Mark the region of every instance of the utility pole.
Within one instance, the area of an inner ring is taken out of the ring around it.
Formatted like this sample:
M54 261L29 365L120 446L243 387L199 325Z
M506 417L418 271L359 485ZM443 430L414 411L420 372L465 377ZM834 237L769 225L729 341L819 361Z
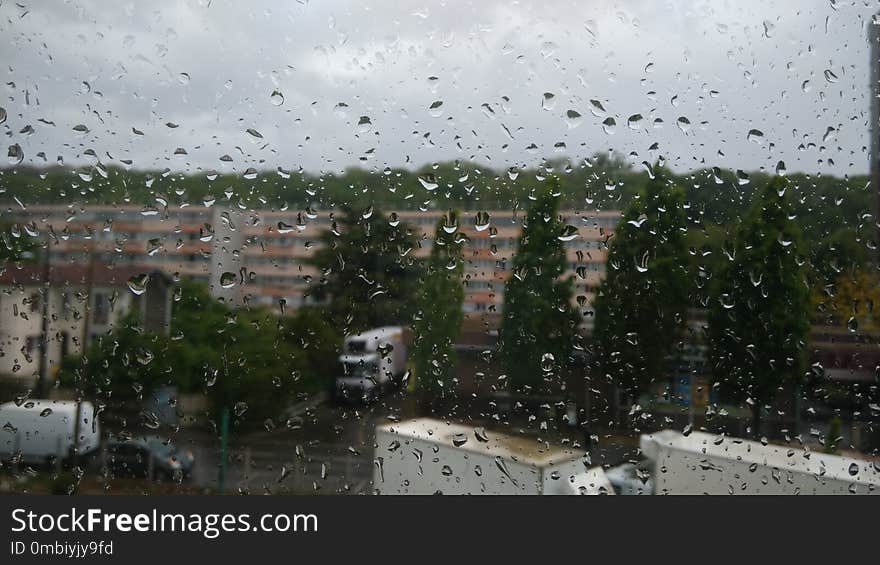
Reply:
M50 257L49 244L47 240L47 243L42 264L41 312L41 325L39 371L39 375L37 385L37 394L39 398L47 398L49 387L48 376L49 354L49 318L50 314L49 303L51 297L50 282Z
M870 86L869 90L870 116L869 128L870 150L870 176L871 188L875 195L874 215L873 220L876 228L870 236L876 238L874 242L880 249L880 13L878 16L869 19L867 32L869 45L869 68Z
M86 276L86 298L85 313L83 327L83 338L81 348L81 353L86 355L86 349L89 335L91 310L90 306L93 295L94 269L95 265L94 252L94 240L90 240L88 247L88 266ZM74 425L74 435L71 447L70 462L72 467L77 466L79 458L79 440L81 432L82 408L82 389L75 391L76 397L76 413Z

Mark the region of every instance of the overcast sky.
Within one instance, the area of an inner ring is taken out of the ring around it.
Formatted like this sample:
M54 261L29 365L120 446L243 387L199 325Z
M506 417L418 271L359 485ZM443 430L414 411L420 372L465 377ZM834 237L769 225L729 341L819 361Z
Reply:
M866 28L878 3L819 0L686 2L649 0L378 2L305 1L158 1L140 2L20 0L0 4L0 46L4 147L19 143L26 163L42 164L41 151L52 164L60 155L68 164L84 162L84 151L91 148L105 165L130 160L134 168L169 168L192 173L207 170L243 172L247 167L338 171L352 165L378 169L468 158L500 168L537 164L543 158L566 156L576 160L611 148L639 162L664 155L677 171L714 165L747 170L774 169L780 159L791 169L814 173L859 174L867 172L869 92Z

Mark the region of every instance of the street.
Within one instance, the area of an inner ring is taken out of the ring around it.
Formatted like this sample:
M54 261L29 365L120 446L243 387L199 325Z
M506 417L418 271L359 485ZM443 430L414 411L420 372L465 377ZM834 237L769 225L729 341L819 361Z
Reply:
M279 427L271 431L230 432L224 491L257 494L371 494L374 458L374 431L377 424L416 417L418 410L414 398L398 391L370 405L349 405L337 406L324 402L307 409L294 419L293 428ZM180 448L192 451L196 461L192 482L195 486L218 489L220 454L220 440L205 429L183 429L173 438ZM635 443L624 438L606 437L588 450L593 465L612 465L637 457ZM555 441L558 434L543 434L539 437L534 430L521 429L515 432L534 436L536 441ZM488 420L481 425L490 426Z
M224 490L236 492L261 493L367 494L371 492L374 429L376 425L394 419L404 419L414 414L415 404L398 392L369 405L334 406L328 403L321 403L292 419L297 423L292 428L279 427L271 431L230 432L229 453ZM192 480L195 485L214 489L218 488L220 453L219 439L206 430L182 429L174 438L180 449L189 449L194 454L196 462Z

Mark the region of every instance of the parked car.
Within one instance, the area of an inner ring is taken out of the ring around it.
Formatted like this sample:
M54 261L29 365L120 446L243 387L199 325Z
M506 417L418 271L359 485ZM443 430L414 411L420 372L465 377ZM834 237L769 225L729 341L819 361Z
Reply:
M143 478L150 480L189 480L195 463L193 454L188 450L181 450L170 440L156 436L147 436L132 438L111 438L105 444L103 464L112 476Z

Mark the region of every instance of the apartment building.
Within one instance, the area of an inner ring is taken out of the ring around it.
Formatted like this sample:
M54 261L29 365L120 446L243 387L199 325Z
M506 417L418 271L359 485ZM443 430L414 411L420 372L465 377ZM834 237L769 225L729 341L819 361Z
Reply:
M47 234L51 242L52 265L75 265L93 261L120 266L135 265L161 271L173 277L188 277L206 282L214 295L229 302L246 301L279 309L282 302L291 310L308 302L304 292L319 273L307 263L320 244L320 233L330 228L333 210L246 210L216 206L151 208L132 206L33 206L15 213L13 220L20 224L23 233ZM462 213L458 229L470 239L464 248L465 268L465 312L500 312L505 282L508 277L525 213L520 210L493 210ZM576 280L576 300L580 309L589 309L596 287L604 276L607 252L606 243L620 217L617 211L566 211L561 214L578 231L575 237L566 242L569 272ZM412 226L419 244L413 255L420 259L429 255L436 225L444 211L396 211L397 220Z

